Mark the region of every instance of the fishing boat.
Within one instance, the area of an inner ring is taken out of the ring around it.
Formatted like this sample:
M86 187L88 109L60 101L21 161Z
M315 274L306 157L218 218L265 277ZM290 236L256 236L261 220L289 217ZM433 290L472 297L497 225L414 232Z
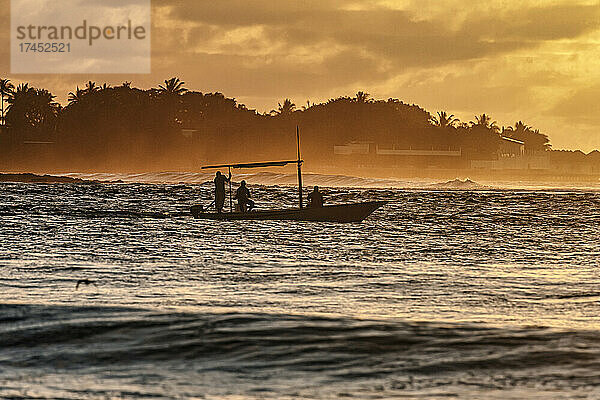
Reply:
M274 167L280 167L292 164L297 164L298 184L298 208L264 210L254 210L246 212L234 211L232 201L231 179L229 183L229 203L230 212L219 213L215 212L207 212L202 205L192 206L190 210L193 217L198 219L215 220L279 220L346 223L351 222L361 222L379 208L388 203L384 201L372 201L356 203L331 205L325 205L321 207L304 207L303 198L302 173L301 169L303 162L300 155L300 138L298 127L296 131L297 147L297 160L292 160L213 165L201 167L204 169L220 169L227 168L231 175L231 169L244 169Z

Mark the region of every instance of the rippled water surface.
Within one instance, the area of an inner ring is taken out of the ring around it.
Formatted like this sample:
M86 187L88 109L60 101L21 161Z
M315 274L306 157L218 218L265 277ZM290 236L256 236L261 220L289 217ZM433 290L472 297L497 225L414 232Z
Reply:
M383 398L399 396L429 398L559 398L600 397L600 192L577 190L485 190L477 191L326 188L328 203L386 199L389 203L361 224L278 222L220 222L193 220L186 212L192 203L210 203L211 184L0 184L0 291L0 397L27 398L287 398ZM262 208L296 205L295 191L289 187L254 185L251 190ZM74 290L79 279L91 279L94 284Z

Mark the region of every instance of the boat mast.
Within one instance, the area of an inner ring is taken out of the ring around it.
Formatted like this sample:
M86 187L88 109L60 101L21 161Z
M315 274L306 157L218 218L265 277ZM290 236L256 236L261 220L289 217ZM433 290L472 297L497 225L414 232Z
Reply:
M228 167L229 175L229 191L230 209L230 213L233 213L232 200L232 191L231 174L231 166Z
M302 162L300 152L299 126L297 126L297 160L298 180L298 184L299 204L299 208L302 209L303 207L303 198L302 181L302 177L301 168Z

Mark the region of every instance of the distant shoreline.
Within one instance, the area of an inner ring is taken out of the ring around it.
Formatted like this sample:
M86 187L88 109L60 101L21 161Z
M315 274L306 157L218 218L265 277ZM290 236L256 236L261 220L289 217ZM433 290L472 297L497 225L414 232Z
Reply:
M9 183L68 183L79 184L102 183L108 183L95 180L88 180L63 176L46 175L39 175L31 173L15 173L11 174L7 173L0 173L0 182Z
M335 175L312 172L304 175L304 190L316 185L326 188L394 189L409 190L459 190L474 191L497 190L569 190L600 191L600 181L586 181L554 182L547 180L511 180L499 175L496 180L491 177L452 175L433 177L398 178L394 177L382 178L354 175ZM211 173L187 172L129 173L60 173L50 174L26 172L0 173L0 183L45 184L87 185L100 184L124 184L211 185L213 177ZM297 186L296 173L287 173L262 172L255 174L237 174L234 179L236 183L242 179L252 185L275 186Z

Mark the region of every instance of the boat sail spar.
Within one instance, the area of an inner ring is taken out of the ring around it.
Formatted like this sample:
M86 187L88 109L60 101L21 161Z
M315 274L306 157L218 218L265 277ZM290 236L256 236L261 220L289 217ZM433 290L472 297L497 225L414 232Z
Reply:
M260 162L248 163L230 164L226 164L206 166L201 167L201 169L210 169L227 168L229 167L235 169L263 168L264 167L274 167L285 166L292 163L297 163L296 159L289 161L276 161Z
M191 212L194 218L216 220L283 220L306 221L335 222L360 222L377 209L385 205L386 201L375 201L349 204L327 205L322 207L308 208L303 208L303 198L302 175L301 169L303 162L300 155L300 139L298 126L296 130L297 148L297 160L274 161L243 163L213 165L200 167L203 169L211 169L228 168L231 175L231 169L245 169L275 167L281 167L293 164L297 164L298 182L298 209L261 210L246 212L233 212L231 179L229 183L230 213L204 212L203 206L191 206Z
M275 161L261 162L247 163L225 164L206 166L201 167L201 169L211 169L228 168L231 175L231 168L236 169L250 169L255 168L278 167L282 167L291 164L297 164L298 174L298 184L299 204L299 208L303 209L303 197L302 180L301 167L303 163L300 154L300 144L299 127L296 127L297 151L297 160L281 161ZM233 211L232 207L231 190L231 180L230 183L229 193L230 201L230 211Z

